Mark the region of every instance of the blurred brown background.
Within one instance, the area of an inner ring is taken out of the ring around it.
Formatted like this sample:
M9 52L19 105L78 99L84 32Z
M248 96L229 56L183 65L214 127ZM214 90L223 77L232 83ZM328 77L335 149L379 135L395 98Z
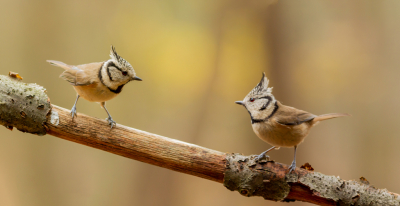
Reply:
M116 46L118 53L130 62L144 81L129 83L119 97L107 102L108 109L118 123L224 152L238 152L247 155L260 153L270 147L253 133L247 111L233 102L242 99L261 80L261 73L265 71L274 89L274 96L285 104L317 114L336 112L349 112L353 117L326 121L314 128L304 143L298 148L298 167L308 161L318 172L355 180L364 175L374 186L400 193L399 132L400 99L399 95L400 57L400 1L286 1L253 0L248 1L226 0L202 1L157 0L87 1L42 1L0 0L0 73L19 72L26 82L33 82L46 87L52 103L70 109L75 101L75 92L68 83L58 78L63 69L51 66L44 61L53 58L73 65L107 60L111 43ZM9 206L146 205L185 206L222 205L288 205L288 203L276 203L255 197L247 198L224 188L221 184L156 167L50 136L39 137L0 127L0 205ZM105 119L107 115L98 104L81 99L78 103L78 112ZM292 161L293 149L283 149L269 153L274 160L288 164ZM294 202L292 206L309 205L308 203Z

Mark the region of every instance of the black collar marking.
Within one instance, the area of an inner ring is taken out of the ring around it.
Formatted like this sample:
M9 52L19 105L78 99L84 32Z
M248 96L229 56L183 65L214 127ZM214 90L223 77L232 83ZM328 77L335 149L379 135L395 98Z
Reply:
M268 119L272 117L277 111L279 107L276 101L275 103L275 107L273 111L266 119Z
M273 111L272 112L267 118L263 119L254 119L249 111L251 118L251 122L252 124L256 123L260 123L265 121L272 117L277 111L279 107L277 103L278 102L275 102L275 106Z
M125 84L118 86L119 87L115 90L111 89L112 88L106 87L112 92L118 94L121 92L124 85Z
M101 83L105 86L112 92L118 94L121 92L124 85L124 84L119 86L116 90L111 89L111 88L106 85L105 84L103 80L102 72L101 72L103 67L104 63L103 63L100 68L99 71L98 76L100 80ZM111 79L111 75L110 78L111 82L112 81ZM118 68L117 66L116 68Z

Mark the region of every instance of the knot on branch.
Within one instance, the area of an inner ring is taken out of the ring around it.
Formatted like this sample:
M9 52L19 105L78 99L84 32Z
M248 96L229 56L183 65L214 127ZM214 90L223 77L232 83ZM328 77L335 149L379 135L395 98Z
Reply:
M268 164L272 164L272 161L264 161L256 162L253 157L249 157L236 154L228 154L226 158L227 162L226 165L226 169L224 179L224 186L228 189L232 191L237 191L241 194L248 197L253 196L261 196L268 200L281 201L285 199L288 195L290 191L290 187L286 180L284 174L278 174L267 167L262 166ZM276 166L280 166L277 163Z
M36 84L28 84L24 83L18 78L12 78L8 76L0 75L0 124L10 129L14 127L21 131L41 135L46 135L46 129L44 124L51 109L50 101L46 93L44 88Z

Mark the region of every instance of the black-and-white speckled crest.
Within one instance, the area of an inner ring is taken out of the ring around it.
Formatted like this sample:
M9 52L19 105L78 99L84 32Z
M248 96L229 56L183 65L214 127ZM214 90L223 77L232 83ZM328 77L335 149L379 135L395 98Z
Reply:
M272 92L272 87L268 88L269 81L267 77L266 78L264 71L263 74L261 81L258 84L248 95L257 95L264 94L264 95L269 93L270 95Z
M117 53L114 46L111 46L110 57L117 63L120 68L126 68L133 69L133 68L130 63L117 54Z

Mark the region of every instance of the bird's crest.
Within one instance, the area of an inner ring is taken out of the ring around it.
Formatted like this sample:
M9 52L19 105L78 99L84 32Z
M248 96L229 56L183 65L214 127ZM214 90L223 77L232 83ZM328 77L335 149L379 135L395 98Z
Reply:
M118 54L116 51L115 47L113 46L111 46L110 56L111 58L112 59L117 63L119 67L124 68L132 68L132 67L129 62L128 62L120 56Z
M271 87L268 88L269 81L267 77L266 78L264 71L263 74L261 81L258 84L258 85L249 93L253 95L266 94L271 94L273 88Z

